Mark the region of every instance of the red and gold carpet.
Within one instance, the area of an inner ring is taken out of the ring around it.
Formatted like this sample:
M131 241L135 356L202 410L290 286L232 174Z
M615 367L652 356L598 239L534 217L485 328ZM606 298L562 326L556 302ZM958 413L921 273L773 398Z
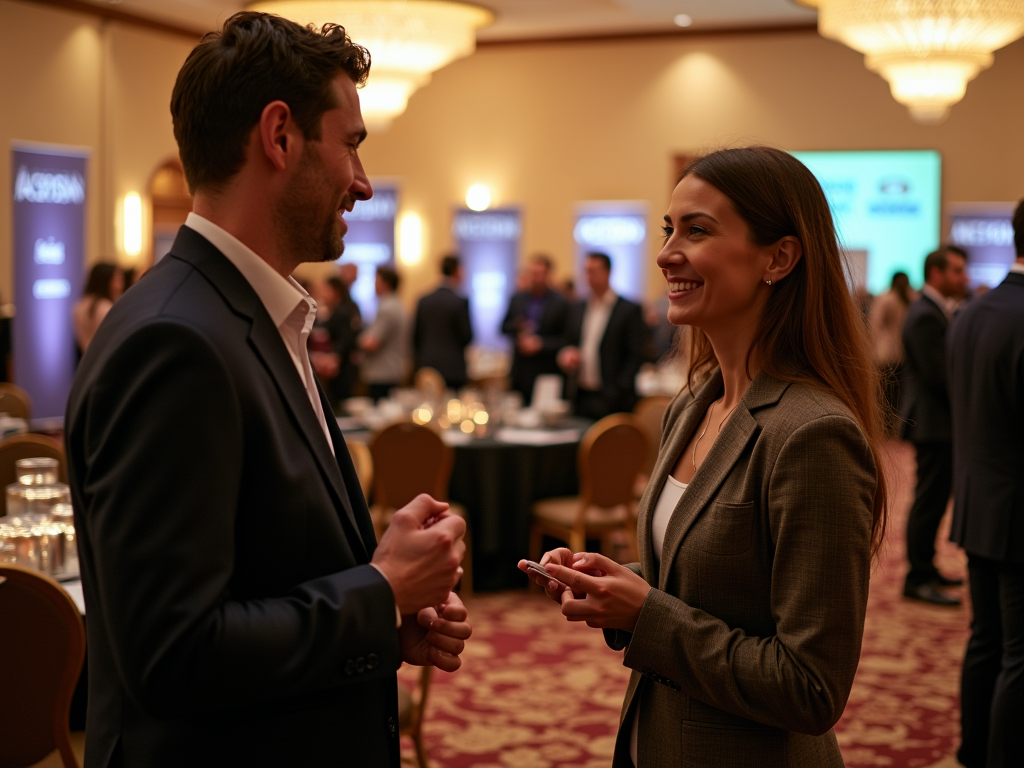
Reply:
M620 705L629 674L621 663L621 654L608 650L599 631L564 621L555 606L543 597L521 592L477 596L469 605L475 630L460 671L451 675L435 674L428 701L424 736L432 767L441 768L552 768L565 765L604 768L610 763ZM887 539L873 574L861 664L845 714L835 729L848 767L955 768L954 754L959 738L958 678L969 618L969 608L944 609L907 601L900 596L903 572L903 527L913 488L913 452L905 445L890 447L893 507ZM948 542L940 548L940 564L948 575L963 575L964 557ZM399 679L412 686L416 670L404 668Z

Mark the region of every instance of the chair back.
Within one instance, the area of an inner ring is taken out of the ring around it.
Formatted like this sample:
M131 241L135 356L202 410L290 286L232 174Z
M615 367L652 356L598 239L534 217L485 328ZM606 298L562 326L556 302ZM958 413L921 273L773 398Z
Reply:
M73 601L56 582L34 571L17 566L0 565L0 614L3 618L3 629L0 633L0 656L5 662L0 681L0 768L22 768L40 761L55 749L59 751L66 768L79 768L71 748L68 721L71 701L84 659L85 635L81 617Z
M22 459L33 458L52 458L58 460L58 479L62 482L67 483L67 466L63 447L60 442L48 436L30 433L10 437L0 442L0 516L6 515L6 487L10 484L17 482L16 462Z
M443 395L446 388L446 383L442 374L435 369L430 367L424 367L417 370L414 377L414 388L424 396L433 399L440 399Z
M4 412L13 417L27 420L31 419L32 403L31 398L25 390L11 383L0 382L0 412Z
M427 493L439 500L447 501L447 488L452 468L453 453L437 433L426 427L409 422L401 422L389 426L374 435L369 444L374 468L374 504L382 508L399 509L407 504L420 493Z
M373 458L369 448L365 443L354 441L345 440L346 444L354 466L364 498L368 500L373 480Z
M641 470L643 474L649 477L653 472L659 451L662 434L662 419L672 398L662 395L656 395L643 398L638 401L633 411L638 425L644 433L648 440L648 450L645 462Z
M580 483L581 516L588 506L612 508L622 505L631 505L634 499L634 488L648 450L647 439L632 414L613 414L602 419L591 426L583 436L578 453L578 464Z

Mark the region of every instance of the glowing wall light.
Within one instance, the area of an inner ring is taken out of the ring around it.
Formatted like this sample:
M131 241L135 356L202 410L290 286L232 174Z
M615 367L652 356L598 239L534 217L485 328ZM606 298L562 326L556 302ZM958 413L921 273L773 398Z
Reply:
M486 185L477 183L471 186L467 191L465 201L468 208L474 211L483 211L489 208L491 203L491 193L489 189Z
M415 265L421 261L423 252L423 227L422 220L419 214L414 212L407 212L401 215L399 222L399 258L404 265Z
M140 196L137 192L130 192L125 196L123 206L123 247L126 254L130 256L138 256L142 249L142 204Z

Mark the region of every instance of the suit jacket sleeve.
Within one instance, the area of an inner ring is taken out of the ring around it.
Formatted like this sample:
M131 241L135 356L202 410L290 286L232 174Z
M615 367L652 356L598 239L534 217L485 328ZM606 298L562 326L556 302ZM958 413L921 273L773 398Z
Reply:
M849 418L827 415L803 425L787 439L769 478L768 514L775 547L771 575L771 604L776 623L776 635L757 638L658 589L651 589L629 641L623 664L635 670L649 670L677 683L685 693L721 709L782 729L818 735L827 732L842 714L858 665L868 590L873 502L876 488L875 468L866 438Z
M542 353L554 354L565 345L565 336L570 318L570 303L560 296L556 296L552 301L553 306L550 307L550 321L542 331L538 331L542 344L541 349Z
M518 306L519 300L518 294L511 297L508 309L505 317L502 323L502 333L514 337L518 332L518 321L522 313Z
M103 554L95 559L93 579L100 593L107 596L104 613L119 673L129 694L145 709L159 716L178 717L250 707L265 701L391 676L400 663L393 595L385 579L372 566L362 565L301 583L275 597L243 599L233 594L235 518L246 511L237 507L247 429L235 382L212 344L200 332L179 321L158 320L143 326L116 349L91 388L68 435L82 476L75 480L88 504L84 511L91 548ZM380 659L374 670L357 675L345 674L345 660L373 653ZM267 558L273 558L273 533L267 531Z
M643 363L643 355L647 338L647 327L643 320L642 311L639 305L629 303L629 311L624 320L627 324L626 343L622 353L621 364L617 372L616 386L617 390L634 392L636 377Z
M473 335L470 312L470 304L468 299L460 298L461 303L458 318L458 337L460 346L464 348L471 343Z
M904 347L908 356L912 356L914 368L921 387L928 390L943 401L948 401L948 392L946 376L945 347L947 326L932 312L920 314L904 331Z

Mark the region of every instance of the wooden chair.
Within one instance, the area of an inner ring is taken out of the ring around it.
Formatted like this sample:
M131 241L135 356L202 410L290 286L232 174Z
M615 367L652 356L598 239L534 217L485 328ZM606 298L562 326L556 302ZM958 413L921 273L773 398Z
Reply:
M441 501L448 501L448 485L453 463L453 452L432 429L409 422L401 422L389 426L374 435L369 444L374 470L372 519L379 539L387 528L395 511L409 503L419 494L426 493ZM465 597L472 596L472 544L466 511L461 505L451 504L451 512L466 520L467 528L465 537L466 551L462 566L464 573L461 583L461 594Z
M637 420L637 424L648 438L648 449L645 462L642 468L636 489L636 498L640 497L645 489L654 468L659 451L662 434L662 422L664 414L672 398L662 395L656 395L643 398L636 404L633 412Z
M10 416L27 420L31 419L32 403L31 398L25 390L11 383L0 383L0 412L6 413Z
M369 500L373 481L373 459L369 447L364 443L346 439L346 445L351 456L364 498Z
M443 396L446 386L445 378L435 368L424 367L417 370L414 377L414 388L419 391L422 395L435 400L440 400Z
M424 665L421 669L418 681L415 689L411 691L400 684L398 688L399 727L401 733L409 736L414 743L418 768L428 768L428 760L422 737L422 727L432 674L433 667Z
M68 722L71 700L80 674L85 652L85 632L79 611L67 593L53 580L32 570L12 565L0 565L0 616L5 617L0 635L0 658L6 660L0 684L0 768L20 768L36 763L57 749L65 768L79 768L71 746Z
M536 502L532 507L533 520L530 537L530 558L540 560L542 536L547 535L566 541L573 552L585 551L587 537L605 539L614 532L623 530L633 550L637 552L634 487L647 453L647 439L632 414L614 414L598 421L586 431L578 449L579 496L546 499Z
M62 482L67 483L67 466L63 447L60 442L44 435L29 433L10 437L0 442L0 517L6 514L6 490L7 485L17 482L16 465L17 460L29 458L52 458L58 460L58 479Z

